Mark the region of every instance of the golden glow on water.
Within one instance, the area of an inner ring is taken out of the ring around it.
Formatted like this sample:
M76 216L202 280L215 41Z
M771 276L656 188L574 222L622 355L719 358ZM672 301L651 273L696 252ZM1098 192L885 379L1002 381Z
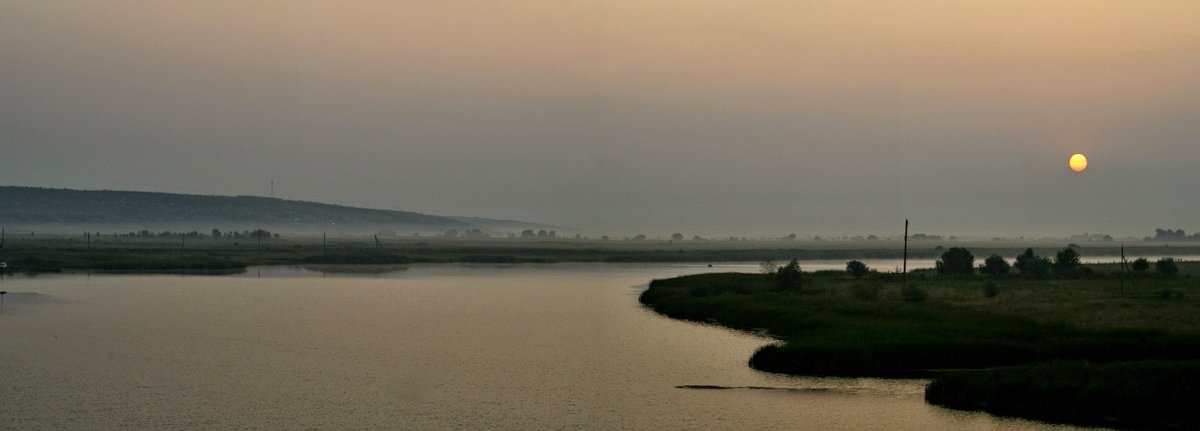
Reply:
M752 271L754 267L659 265L562 265L551 266L413 266L405 271L375 276L308 273L270 268L240 276L48 276L0 281L9 293L0 322L0 429L586 429L1015 430L1073 429L937 408L923 402L921 380L796 378L756 372L745 365L753 351L771 340L746 333L664 318L637 304L637 297L648 279L708 271ZM678 389L680 385L760 386L790 388L786 391Z

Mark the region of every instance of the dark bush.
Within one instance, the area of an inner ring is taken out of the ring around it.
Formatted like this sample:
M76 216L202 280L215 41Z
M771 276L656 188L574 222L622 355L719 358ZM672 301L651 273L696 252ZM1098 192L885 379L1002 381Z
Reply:
M1137 259L1133 261L1132 265L1132 270L1136 272L1147 272L1150 268L1150 264L1146 258L1142 257Z
M798 259L793 259L787 264L777 269L774 275L776 283L776 287L780 290L792 290L797 291L801 289L802 285L802 272L799 264Z
M1001 256L993 254L985 259L984 264L980 268L981 273L992 276L1000 276L1008 273L1010 269L1010 265Z
M973 273L974 269L974 257L967 249L960 247L952 247L943 253L940 260L936 262L936 268L938 273L944 275L968 275Z
M863 262L856 260L852 260L847 262L846 269L853 277L857 278L861 278L869 273L869 269Z
M1051 270L1052 264L1049 259L1036 255L1030 247L1025 252L1015 258L1015 262L1013 266L1022 274L1032 276L1039 278L1043 278L1049 275Z
M1075 271L1080 265L1080 254L1070 247L1067 247L1057 252L1053 264L1053 269L1055 274L1061 276L1071 276L1076 275Z
M1160 276L1167 277L1174 277L1178 275L1179 269L1173 258L1165 257L1158 260L1155 264L1155 270Z

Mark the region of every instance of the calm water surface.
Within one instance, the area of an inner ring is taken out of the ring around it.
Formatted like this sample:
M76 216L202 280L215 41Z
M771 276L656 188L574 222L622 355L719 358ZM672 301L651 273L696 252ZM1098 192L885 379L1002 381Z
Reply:
M74 275L4 278L0 290L8 290L0 321L0 429L577 429L1022 430L1075 429L936 408L923 403L923 380L796 378L760 373L745 366L753 351L772 340L720 328L666 319L643 308L635 300L650 279L709 271L754 271L757 265L555 265L515 266L420 265L385 274L320 273L296 268L255 268L239 276ZM679 389L680 385L716 385L743 388L724 390Z

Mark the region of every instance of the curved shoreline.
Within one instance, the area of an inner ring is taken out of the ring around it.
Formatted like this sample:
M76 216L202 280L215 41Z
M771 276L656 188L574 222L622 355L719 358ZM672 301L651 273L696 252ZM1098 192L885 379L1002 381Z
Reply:
M769 275L725 273L687 276L653 281L638 300L666 317L714 323L736 329L767 328L784 342L763 346L747 362L757 370L795 375L858 377L934 377L927 392L927 402L945 407L1077 425L1164 429L1200 425L1200 418L1177 406L1200 401L1198 393L1163 390L1151 393L1169 393L1180 399L1123 396L1132 387L1173 382L1170 376L1192 376L1191 370L1200 368L1200 331L1170 333L1151 329L1078 329L1067 322L1053 323L1011 314L983 312L955 305L953 297L966 295L962 290L983 282L971 277L940 282L928 303L907 303L892 294L899 284L886 280L856 281L839 274L807 274L803 291L784 293L772 289ZM1056 290L1117 289L1115 280L1054 280ZM1136 307L1164 307L1149 297L1159 283L1169 287L1186 281L1144 283L1136 293L1142 299L1120 299ZM1045 367L1060 371L1064 360L1074 377L1051 388L1038 384L1046 374ZM1046 281L1014 279L1003 282L1030 292L1048 292ZM877 299L854 299L852 291L872 283L888 293ZM1080 408L1064 400L1078 400L1101 408ZM1100 384L1108 384L1108 392L1088 391ZM1126 379L1112 379L1113 373L1129 373ZM1037 404L1020 404L1023 399L1039 399ZM1098 360L1110 365L1094 365Z

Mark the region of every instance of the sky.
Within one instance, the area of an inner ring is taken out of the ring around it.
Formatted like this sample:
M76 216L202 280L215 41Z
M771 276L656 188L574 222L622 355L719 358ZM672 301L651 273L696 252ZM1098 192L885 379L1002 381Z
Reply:
M114 1L0 0L0 185L268 196L273 180L277 197L440 214L522 219L599 232L772 235L887 234L912 219L914 231L950 235L1062 235L1095 232L1142 236L1160 227L1200 230L1200 1L1179 1L931 1L614 1ZM1089 170L1072 174L1066 162L1075 151L1089 156Z

